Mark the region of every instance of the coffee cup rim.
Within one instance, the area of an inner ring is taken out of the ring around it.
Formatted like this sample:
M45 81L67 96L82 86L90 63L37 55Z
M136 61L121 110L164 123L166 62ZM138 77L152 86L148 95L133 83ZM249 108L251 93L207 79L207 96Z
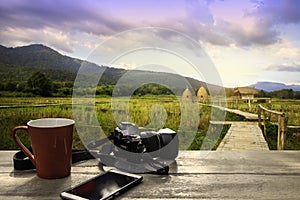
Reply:
M39 118L41 119L29 120L31 121L27 122L27 126L37 128L55 128L69 126L75 124L75 121L71 119L65 118ZM48 122L52 121L52 123L50 123ZM44 122L44 124L42 123L40 122ZM64 122L64 123L61 122L65 121ZM46 123L47 121L48 123ZM40 123L42 124L39 124Z

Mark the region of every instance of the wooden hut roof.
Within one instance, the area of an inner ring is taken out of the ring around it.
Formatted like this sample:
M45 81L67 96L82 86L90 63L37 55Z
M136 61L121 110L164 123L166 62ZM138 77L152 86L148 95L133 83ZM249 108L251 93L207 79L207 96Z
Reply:
M251 87L236 87L238 88L234 88L234 93L247 94L257 94L258 92L255 88Z

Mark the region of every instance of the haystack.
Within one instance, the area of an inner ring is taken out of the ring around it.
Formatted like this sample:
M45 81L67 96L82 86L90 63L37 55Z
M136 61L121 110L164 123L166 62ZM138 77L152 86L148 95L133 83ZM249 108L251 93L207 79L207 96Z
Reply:
M184 90L184 91L182 95L182 101L193 101L193 97L191 92L188 87Z
M207 91L202 85L198 90L197 94L197 98L198 102L204 103L208 103L209 101L209 96Z

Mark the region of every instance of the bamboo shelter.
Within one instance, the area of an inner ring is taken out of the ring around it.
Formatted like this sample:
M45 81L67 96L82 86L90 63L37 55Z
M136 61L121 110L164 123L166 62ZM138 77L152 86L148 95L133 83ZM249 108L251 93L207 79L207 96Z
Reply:
M255 88L251 87L236 87L238 88L234 88L232 99L234 101L235 99L236 103L236 107L238 110L238 101L240 100L244 101L248 101L248 110L251 111L251 100L253 103L256 94L258 94L258 92Z
M251 99L252 101L254 98L254 94L255 96L258 92L255 88L251 87L236 87L238 88L234 88L234 99L243 100L247 100Z

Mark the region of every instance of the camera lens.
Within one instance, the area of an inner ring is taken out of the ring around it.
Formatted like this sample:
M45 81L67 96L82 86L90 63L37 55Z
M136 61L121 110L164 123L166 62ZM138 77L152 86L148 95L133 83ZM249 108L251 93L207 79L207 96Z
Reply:
M170 143L174 137L176 135L168 134L160 134L161 147L162 146L163 147Z
M141 132L140 135L143 142L146 148L147 153L148 152L151 152L159 150L161 147L161 146L158 134L156 132L152 131L144 131L146 132Z
M178 155L179 148L179 144L178 135L175 133L162 133L164 134L160 134L160 140L162 144L161 151L160 149L159 157L164 160L174 160Z

